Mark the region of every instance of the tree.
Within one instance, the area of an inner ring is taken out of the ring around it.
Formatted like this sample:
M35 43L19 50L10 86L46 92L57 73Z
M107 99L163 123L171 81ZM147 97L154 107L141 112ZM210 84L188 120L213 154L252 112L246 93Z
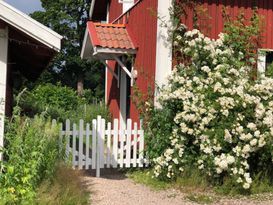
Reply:
M85 60L80 59L80 53L85 32L86 24L89 18L89 12L91 1L92 0L40 0L45 11L37 11L31 14L32 17L62 35L64 38L61 52L57 55L49 69L42 77L54 82L60 81L63 84L73 87L77 87L78 94L82 95L84 87L84 80L90 78L86 74L92 75L94 72L99 73L94 80L100 88L99 82L101 79L103 69L97 69L102 66L97 62L88 62ZM97 89L95 86L93 90Z

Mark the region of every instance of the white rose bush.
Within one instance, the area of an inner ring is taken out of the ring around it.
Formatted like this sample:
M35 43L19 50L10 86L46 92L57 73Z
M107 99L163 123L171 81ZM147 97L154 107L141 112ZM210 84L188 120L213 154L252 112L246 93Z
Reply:
M152 160L154 164L154 176L163 179L175 179L183 172L185 167L195 167L212 179L222 180L227 177L243 189L249 190L253 181L253 174L262 171L268 171L272 165L272 159L273 149L272 145L273 133L273 79L266 77L254 80L250 77L253 67L248 66L244 61L245 57L243 53L234 51L232 47L226 43L227 34L221 33L216 40L206 37L199 31L195 29L175 37L174 46L181 46L181 53L185 60L176 65L168 79L168 83L162 90L159 97L162 109L171 111L171 135L165 137L168 141L161 155L156 157Z

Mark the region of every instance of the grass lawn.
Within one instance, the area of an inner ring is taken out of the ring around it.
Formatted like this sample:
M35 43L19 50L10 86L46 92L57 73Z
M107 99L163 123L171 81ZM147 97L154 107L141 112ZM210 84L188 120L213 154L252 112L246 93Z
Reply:
M229 181L225 181L223 185L212 185L205 176L200 174L198 170L190 169L182 175L175 181L162 181L152 176L152 170L130 170L126 175L134 181L141 184L148 186L152 189L157 191L160 190L165 190L170 188L174 188L186 194L186 198L190 201L200 204L209 204L214 203L218 201L222 198L226 198L239 199L243 197L247 197L247 198L260 201L262 200L273 199L273 187L270 183L260 176L256 176L253 182L250 192L243 192L235 187L233 187Z

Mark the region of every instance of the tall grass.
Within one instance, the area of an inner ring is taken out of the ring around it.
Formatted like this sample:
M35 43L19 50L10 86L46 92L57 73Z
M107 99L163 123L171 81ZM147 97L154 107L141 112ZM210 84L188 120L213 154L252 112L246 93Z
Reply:
M36 203L40 205L84 205L89 204L89 197L90 199L89 193L86 188L83 184L80 178L82 174L76 171L69 168L63 164L60 164L55 172L54 177L50 180L46 180L39 186L37 196Z
M32 119L26 117L22 119L17 112L7 126L7 131L5 134L5 149L3 150L4 160L1 164L2 173L0 175L0 193L1 203L6 204L28 204L32 202L36 195L35 191L44 178L50 178L54 172L56 164L59 159L58 146L58 129L52 128L49 119L48 121L42 116L36 116Z

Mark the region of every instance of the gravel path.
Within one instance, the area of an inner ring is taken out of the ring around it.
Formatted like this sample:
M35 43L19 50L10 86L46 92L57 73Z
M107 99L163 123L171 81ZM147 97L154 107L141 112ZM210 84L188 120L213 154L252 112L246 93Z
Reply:
M185 194L173 189L166 190L160 191L154 191L147 187L143 185L134 183L131 179L129 179L124 175L115 171L111 170L109 171L105 171L101 173L102 178L95 178L93 173L88 173L83 177L83 181L90 191L91 193L91 204L94 205L192 205L198 204L186 198L191 194ZM273 205L273 200L270 195L270 199L262 201L252 200L246 198L234 199L215 199L213 204L218 205Z

